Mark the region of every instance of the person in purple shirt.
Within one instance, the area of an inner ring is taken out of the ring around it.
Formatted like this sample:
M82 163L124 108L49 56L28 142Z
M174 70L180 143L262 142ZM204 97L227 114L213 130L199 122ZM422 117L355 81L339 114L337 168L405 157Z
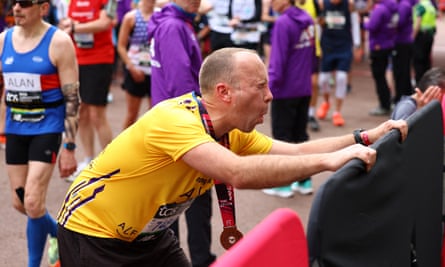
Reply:
M271 34L271 50L270 61L268 70L269 76L269 86L273 95L271 106L272 133L274 138L284 141L296 143L307 141L309 137L306 129L308 121L308 112L312 91L311 79L313 62L315 53L315 27L312 17L305 11L295 6L294 0L272 0L272 7L279 15L274 24ZM282 187L266 189L262 191L267 194L283 197L289 197L293 196L293 192L292 188L298 188L297 184Z
M117 3L116 14L117 14L116 18L117 20L117 25L120 25L122 22L124 15L133 8L133 0L118 0Z
M371 71L375 84L379 102L379 106L372 110L368 113L373 116L385 116L390 115L391 101L391 96L389 86L385 76L391 54L394 47L398 21L397 4L394 0L375 0L373 8L370 13L369 19L365 22L364 27L369 33L369 47L371 63Z
M413 88L411 82L411 61L413 53L413 26L412 11L415 0L398 0L398 9L399 19L397 27L397 32L394 51L392 58L393 68L393 74L395 82L395 96L393 100L394 104L396 104L400 100L402 96L410 96L413 92Z
M150 20L148 28L148 38L151 39L152 77L152 104L153 106L163 100L184 94L191 91L199 92L198 76L202 60L200 47L193 27L193 20L199 7L200 0L194 0L190 1L182 0L177 0L172 3L167 5L159 12L155 12ZM195 9L194 14L188 10Z
M194 19L199 8L201 0L175 0L163 7L161 11L156 12L152 15L148 24L148 38L151 42L150 52L151 56L151 92L152 106L166 99L178 96L193 91L199 94L199 71L202 63L201 48L193 26ZM187 224L188 236L187 240L191 259L193 267L207 267L217 258L211 251L211 223L212 207L211 190L195 199L195 200L185 214ZM178 221L170 227L179 239Z
M114 27L113 28L113 42L115 49L115 58L113 66L113 76L115 80L118 74L118 73L122 73L125 67L122 63L122 60L119 55L117 46L118 42L118 37L122 23L123 18L125 14L133 9L133 0L117 0L116 11L116 23ZM113 100L113 96L111 92L110 93L109 91L107 100L110 102Z

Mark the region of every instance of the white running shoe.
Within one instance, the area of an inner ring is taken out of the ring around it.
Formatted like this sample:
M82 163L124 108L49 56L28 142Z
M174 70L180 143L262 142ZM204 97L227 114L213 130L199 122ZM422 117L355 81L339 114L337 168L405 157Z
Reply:
M294 196L294 193L290 187L291 186L284 186L282 187L271 188L267 189L262 189L263 193L274 196L276 196L284 198L289 198Z

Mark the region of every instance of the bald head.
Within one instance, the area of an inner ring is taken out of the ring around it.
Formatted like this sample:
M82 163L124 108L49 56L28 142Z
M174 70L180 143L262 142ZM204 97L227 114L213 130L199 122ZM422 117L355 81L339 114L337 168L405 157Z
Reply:
M202 94L210 93L215 86L217 84L221 82L227 83L235 87L237 87L238 78L241 73L242 64L249 60L257 60L261 65L262 63L261 59L255 51L241 48L232 48L225 48L217 50L210 54L204 61L201 67L199 78L200 87Z

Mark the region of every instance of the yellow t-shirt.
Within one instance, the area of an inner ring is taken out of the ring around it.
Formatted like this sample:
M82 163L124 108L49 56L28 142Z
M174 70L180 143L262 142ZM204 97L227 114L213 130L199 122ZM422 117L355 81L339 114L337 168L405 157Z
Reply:
M141 233L155 233L165 230L192 202L195 198L211 188L214 181L186 164L180 158L195 146L208 142L216 142L204 129L196 100L191 93L159 103L134 124L125 130L110 143L82 172L70 187L62 207L58 215L58 221L63 227L86 235L105 238L115 238L132 242ZM230 150L239 155L258 154L266 153L272 148L272 139L254 130L248 134L233 129L229 134Z

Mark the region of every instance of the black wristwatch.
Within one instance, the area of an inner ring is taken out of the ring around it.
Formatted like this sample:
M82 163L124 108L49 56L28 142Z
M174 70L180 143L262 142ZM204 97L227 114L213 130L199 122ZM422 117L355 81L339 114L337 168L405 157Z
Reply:
M70 151L74 151L76 148L76 144L73 142L67 142L69 143L64 143L63 146L64 148Z
M353 135L356 143L359 144L366 145L361 136L361 133L366 130L362 129L357 129L353 131Z

